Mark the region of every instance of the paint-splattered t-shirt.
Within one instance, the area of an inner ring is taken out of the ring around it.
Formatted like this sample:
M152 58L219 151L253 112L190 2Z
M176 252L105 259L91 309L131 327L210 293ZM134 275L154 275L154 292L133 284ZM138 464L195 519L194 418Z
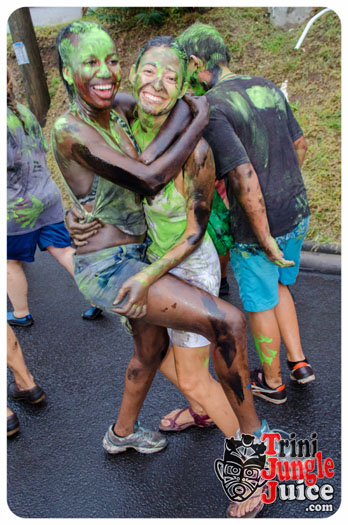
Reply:
M64 210L59 189L50 177L50 173L46 163L47 145L40 126L35 117L30 110L21 104L17 104L16 108L21 119L9 108L7 108L7 235L19 235L34 231L41 227L60 222L64 219Z
M206 94L211 110L209 123L204 133L205 138L213 149L217 179L222 178L239 165L250 162L258 175L266 205L268 219L272 235L276 237L289 232L304 218L310 215L307 195L293 143L304 134L296 120L284 95L279 88L263 77L235 76L220 82ZM253 243L257 241L244 212L234 195L226 177L226 183L230 205L231 229L236 242Z

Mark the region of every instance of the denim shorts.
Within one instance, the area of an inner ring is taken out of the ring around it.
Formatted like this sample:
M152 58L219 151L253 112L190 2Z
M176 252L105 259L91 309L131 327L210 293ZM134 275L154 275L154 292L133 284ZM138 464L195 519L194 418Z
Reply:
M74 271L74 277L80 291L89 302L101 309L112 313L113 303L119 290L125 281L130 277L141 271L148 264L144 262L147 245L144 243L139 244L130 244L117 246L94 252L80 255L73 255ZM121 307L127 301L127 295L120 304Z
M71 239L63 221L62 222L55 224L44 226L34 231L20 235L11 235L7 236L7 259L29 262L33 262L37 245L41 251L47 250L47 247L51 245L57 248L63 248L71 245Z
M302 220L290 233L275 238L278 245L284 254L284 259L295 261L295 266L284 268L278 267L267 259L260 246L256 244L246 244L236 243L230 252L230 260L239 288L239 293L245 310L249 312L256 312L268 310L276 306L279 300L278 295L278 283L285 285L290 285L295 283L299 270L301 248L308 229L309 217Z

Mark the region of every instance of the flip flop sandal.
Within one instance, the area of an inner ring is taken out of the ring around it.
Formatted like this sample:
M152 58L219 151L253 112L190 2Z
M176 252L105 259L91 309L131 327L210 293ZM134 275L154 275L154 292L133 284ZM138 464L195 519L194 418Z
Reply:
M241 505L235 502L230 502L230 503L225 514L226 518L238 518L236 519L245 518L255 518L262 510L264 506L264 502L260 499L260 500L257 505L253 509L241 516L240 517L236 516L231 516L231 512L232 508L236 509ZM265 487L260 494L251 497L250 499L258 498L259 497L261 498L262 493L266 492L265 491Z
M161 423L159 425L159 429L162 431L181 431L186 429L190 427L196 426L200 428L206 428L215 426L215 423L211 421L206 421L211 419L208 415L199 416L201 415L195 413L191 407L185 407L178 412L173 418L163 418L170 422L170 424L166 426ZM180 415L188 409L194 421L188 423L180 424L176 422Z

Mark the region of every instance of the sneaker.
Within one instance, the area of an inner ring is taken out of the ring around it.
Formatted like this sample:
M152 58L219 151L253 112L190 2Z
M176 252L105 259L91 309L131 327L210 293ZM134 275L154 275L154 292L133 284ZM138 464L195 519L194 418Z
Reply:
M278 387L274 389L271 388L266 384L263 371L261 370L255 370L250 373L251 379L251 388L253 395L264 399L275 404L281 404L287 402L287 397L284 383Z
M310 364L305 360L295 363L287 361L288 366L290 371L290 379L300 384L304 384L309 382L315 380L315 376L312 368Z
M92 306L91 308L82 314L82 318L86 320L94 320L101 316L103 310L99 309L98 307Z
M263 418L261 422L261 427L257 431L253 432L257 439L261 440L262 435L266 433L270 434L276 433L280 434L281 439L288 439L290 435L289 433L281 429L270 429L268 422ZM281 450L277 441L275 444L276 455L279 461L295 459L291 455L291 449L290 445L285 447L281 457L280 454Z
M25 401L30 403L35 404L39 403L45 399L46 395L42 388L37 384L30 389L25 390L21 390L17 387L16 383L11 383L9 386L9 395L13 400L18 401Z
M261 443L263 434L271 434L276 433L280 434L281 439L288 439L290 435L289 433L281 429L276 429L270 428L268 423L265 419L261 419L261 427L253 433L256 438L256 443ZM291 446L284 446L284 452L285 456L280 456L280 448L278 442L276 442L275 445L276 454L279 460L293 459L291 456ZM240 440L242 436L240 429L237 429L235 436L235 440L236 439Z
M158 432L145 429L139 425L138 421L134 426L134 432L127 436L121 437L116 436L113 430L113 426L110 426L103 439L103 446L106 451L111 454L117 454L125 451L129 448L132 448L141 453L154 453L165 448L167 444L167 440Z
M15 317L12 312L7 312L7 322L12 326L20 326L27 327L33 325L33 319L31 315L29 313L27 316L20 318Z

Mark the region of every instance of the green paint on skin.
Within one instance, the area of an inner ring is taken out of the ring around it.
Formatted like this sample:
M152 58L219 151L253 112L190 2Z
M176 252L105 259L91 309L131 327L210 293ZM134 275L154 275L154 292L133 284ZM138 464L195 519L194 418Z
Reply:
M146 129L146 133L151 132L151 128L162 125L166 117L174 106L179 97L180 99L186 90L185 75L184 68L178 56L177 51L173 48L164 46L150 47L141 57L137 65L133 82L133 95L138 106L138 113L142 123L142 127ZM152 103L143 96L147 93L161 97L164 101L159 104ZM140 148L145 142L143 137L139 137ZM151 120L150 116L157 117L162 117L160 120ZM154 135L151 138L153 141Z
M208 367L209 365L209 358L206 358L205 363L204 361L204 366Z
M89 103L94 99L90 99L91 94L85 84L94 77L104 79L109 79L116 78L117 82L114 91L114 95L117 91L121 77L121 73L114 43L109 35L102 29L94 24L77 23L77 25L73 24L70 30L72 34L68 37L62 39L59 46L59 52L65 69L63 71L64 77L71 89L73 99L79 94Z
M265 347L265 349L270 355L265 354L265 353L261 348L261 343L272 343L273 339L272 338L268 338L260 334L258 337L256 334L253 334L254 343L262 366L265 362L269 365L270 367L274 359L277 354L277 351L275 350L270 349L269 347Z

